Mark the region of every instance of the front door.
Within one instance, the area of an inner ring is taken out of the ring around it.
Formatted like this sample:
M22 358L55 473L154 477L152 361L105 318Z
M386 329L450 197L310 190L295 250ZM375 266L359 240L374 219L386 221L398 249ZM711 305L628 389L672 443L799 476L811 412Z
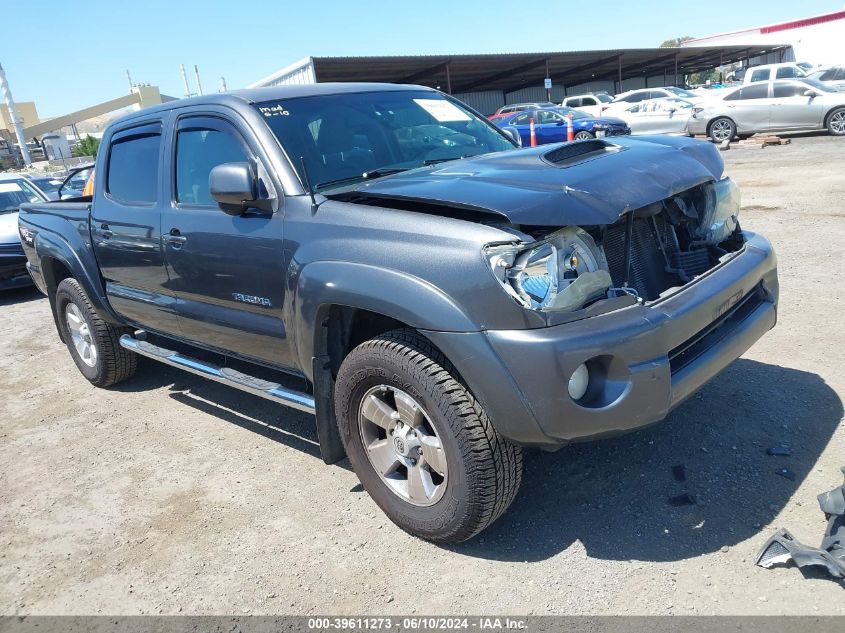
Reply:
M153 120L114 132L108 144L108 155L104 161L105 173L97 175L95 197L91 214L91 236L110 305L121 316L134 325L168 334L178 333L174 294L168 287L168 277L164 263L160 224L163 205L163 189L160 177L162 157L162 120Z
M804 95L809 89L806 85L794 82L774 82L771 117L771 125L772 129L782 130L807 128L811 129L820 128L823 124L824 108L815 97Z
M164 215L162 225L172 289L176 296L180 327L185 339L210 347L278 365L292 365L282 314L285 278L284 252L282 247L283 219L281 212L248 211L238 216L226 215L212 198L209 191L209 174L213 167L228 162L251 162L262 177L261 182L268 197L277 197L257 154L233 123L219 116L193 115L178 118L174 133L175 152L171 154L171 203Z

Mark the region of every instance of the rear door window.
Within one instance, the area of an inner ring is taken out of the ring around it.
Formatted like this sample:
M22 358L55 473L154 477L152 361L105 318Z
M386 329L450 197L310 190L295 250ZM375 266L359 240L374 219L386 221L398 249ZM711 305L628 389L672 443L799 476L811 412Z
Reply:
M151 126L146 126L134 133L130 132L115 137L110 147L107 174L106 190L111 197L119 202L149 204L156 202L158 195L158 182L161 140L160 125L157 131L150 130Z
M755 82L764 81L768 80L769 76L769 69L762 69L753 71L751 77L750 82Z
M763 99L768 98L768 83L760 83L760 84L749 86L741 89L739 99L743 100L758 99Z

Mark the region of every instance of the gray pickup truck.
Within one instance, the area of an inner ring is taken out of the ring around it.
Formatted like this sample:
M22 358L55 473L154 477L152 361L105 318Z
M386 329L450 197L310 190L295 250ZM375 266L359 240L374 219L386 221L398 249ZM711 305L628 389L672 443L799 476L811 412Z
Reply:
M765 238L739 229L739 194L714 146L703 141L666 137L597 139L519 149L518 142L455 99L424 87L376 84L319 84L253 90L175 101L126 116L108 125L97 160L92 197L23 206L18 225L31 276L49 300L58 331L82 374L96 386L108 387L133 376L139 354L315 415L321 454L328 464L347 456L367 492L395 523L412 534L440 543L463 541L483 530L509 507L521 482L522 446L553 449L570 442L619 434L659 421L775 325L778 290L775 255Z

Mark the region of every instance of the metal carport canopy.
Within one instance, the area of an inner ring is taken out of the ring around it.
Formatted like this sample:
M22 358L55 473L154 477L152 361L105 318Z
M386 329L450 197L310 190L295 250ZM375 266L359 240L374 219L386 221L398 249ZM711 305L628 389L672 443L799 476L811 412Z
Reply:
M549 75L555 85L573 86L591 81L608 80L622 80L665 73L672 77L677 69L678 77L786 49L789 45L746 46L727 46L604 50L590 51L461 55L342 57L312 57L316 79L320 82L380 82L421 84L436 87L453 94L477 90L500 90L506 93L530 86L542 86L545 77Z

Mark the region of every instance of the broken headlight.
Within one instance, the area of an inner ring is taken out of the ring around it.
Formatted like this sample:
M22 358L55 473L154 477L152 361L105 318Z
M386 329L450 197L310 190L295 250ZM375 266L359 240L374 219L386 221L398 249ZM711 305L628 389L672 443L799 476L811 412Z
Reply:
M728 238L737 227L740 208L740 192L738 186L730 178L725 178L704 187L705 199L705 209L700 221L697 237L708 244L719 244Z
M587 232L577 227L568 227L555 232L546 239L526 245L497 246L486 249L486 258L494 274L508 293L524 307L544 311L572 311L583 307L590 301L606 297L612 283L604 255Z

